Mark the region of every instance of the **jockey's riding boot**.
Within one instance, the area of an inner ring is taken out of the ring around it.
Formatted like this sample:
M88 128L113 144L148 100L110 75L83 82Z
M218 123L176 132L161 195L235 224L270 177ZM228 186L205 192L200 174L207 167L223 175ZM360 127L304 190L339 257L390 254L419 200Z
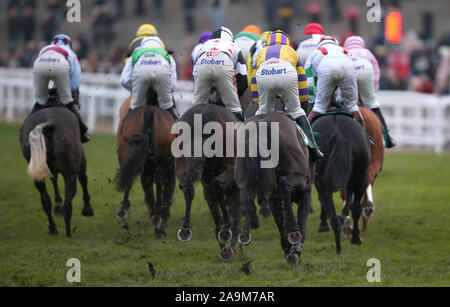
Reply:
M80 129L81 139L82 143L86 143L90 141L90 137L88 133L88 128L84 123L82 120L81 116L78 109L75 105L75 103L74 101L70 103L66 105L65 105L68 109L74 113L79 123Z
M324 156L322 152L320 150L316 142L310 125L308 119L305 115L302 115L295 120L296 122L302 129L305 133L309 139L314 145L314 148L309 148L310 153L312 157L312 161L317 161L323 158Z
M365 129L365 126L363 117L360 111L354 111L356 112L352 112L352 114L354 117L363 128Z
M387 137L387 142L386 146L387 148L391 148L396 146L396 143L392 137L389 133L389 129L388 129L387 125L383 116L380 108L373 108L372 110L377 116L380 120L382 124L384 132L386 133Z
M239 121L244 122L245 122L244 113L241 111L237 112L233 112L233 114L237 117Z
M175 106L175 105L170 108L166 110L169 111L170 114L174 117L175 121L178 121L180 118L180 116Z

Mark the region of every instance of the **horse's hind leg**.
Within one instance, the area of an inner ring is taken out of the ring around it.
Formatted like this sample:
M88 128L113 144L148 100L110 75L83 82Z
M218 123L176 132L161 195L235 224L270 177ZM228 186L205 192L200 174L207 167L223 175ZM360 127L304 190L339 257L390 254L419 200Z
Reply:
M34 184L39 191L41 196L41 200L42 206L46 214L47 214L48 220L49 233L53 235L54 235L58 234L55 222L54 221L51 210L52 205L50 196L48 195L46 187L45 182L35 182Z
M86 160L84 159L78 178L83 190L83 196L84 206L82 210L82 215L86 217L90 217L94 216L94 211L90 203L90 198L91 200L88 190L88 178L86 172Z
M72 233L71 225L72 209L72 201L75 196L77 189L77 180L76 175L71 175L67 176L64 176L65 184L65 201L63 206L64 218L66 229L66 235L67 237L71 237Z
M240 224L242 212L242 209L239 195L239 191L235 191L232 195L229 195L230 201L231 210L232 218L232 230L231 228L232 236L229 249L225 249L225 252L229 251L230 255L231 253L231 258L235 253L235 247L241 230L240 228Z
M272 196L270 200L270 208L276 224L278 228L280 235L281 246L285 254L285 256L289 255L292 246L289 242L287 238L287 234L284 219L284 215L280 200L277 196Z
M192 231L190 227L190 218L192 202L194 197L195 193L194 187L192 182L189 182L180 187L184 195L186 205L184 223L183 222L183 227L178 230L177 235L179 240L183 242L185 242L189 241L192 237Z
M129 212L131 205L129 200L129 196L131 188L131 184L130 186L127 186L124 192L123 201L122 199L121 205L121 209L118 210L116 214L116 216L119 221L120 222L124 222L128 221L129 217Z
M352 215L353 221L353 228L351 240L351 244L361 245L362 244L362 240L360 237L360 233L358 225L359 219L361 215L362 209L361 204L361 200L364 192L363 190L361 191L356 191L355 193L355 197L354 201L351 206Z
M326 216L328 216L330 220L331 226L335 235L336 249L337 254L341 253L340 230L341 226L338 218L336 212L333 200L333 196L331 192L324 191L320 191L318 188L319 199L321 203L322 208L325 212Z
M51 180L53 185L55 196L55 203L54 212L55 216L59 217L63 217L62 202L62 197L61 197L58 185L58 174L55 174L53 178Z
M344 206L340 216L338 217L340 221L342 234L345 238L350 238L353 228L351 224L351 221L349 217L350 212L350 208L353 200L353 191L349 184L345 190L345 196Z
M279 180L279 186L282 205L282 208L285 213L286 223L288 234L288 240L292 245L296 245L300 243L302 239L302 236L298 225L295 220L295 216L292 207L292 202L291 198L292 192L292 188L288 181L287 177L281 177Z
M321 211L320 218L321 222L319 228L319 233L326 232L330 231L330 228L327 221L327 217L325 212L321 207Z
M240 200L243 205L243 209L245 218L243 230L239 235L238 239L241 244L246 245L250 244L252 240L251 233L250 228L251 230L251 224L252 216L255 214L256 208L254 201L247 188L240 189Z
M141 176L141 185L143 189L145 196L145 203L147 207L149 216L150 224L155 229L155 225L153 220L152 217L155 213L155 207L154 186L154 181L153 166L151 165L146 164L144 168L144 170Z

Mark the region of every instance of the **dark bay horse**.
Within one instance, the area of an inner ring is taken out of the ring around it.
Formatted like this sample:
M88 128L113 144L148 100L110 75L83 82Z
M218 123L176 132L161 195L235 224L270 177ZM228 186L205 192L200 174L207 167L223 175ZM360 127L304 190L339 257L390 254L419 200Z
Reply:
M281 245L285 255L285 259L288 264L297 264L302 251L302 247L306 237L306 223L311 207L311 192L314 179L315 165L309 160L309 153L295 124L291 119L279 112L255 116L247 120L245 124L256 123L258 142L265 142L260 137L263 127L271 127L267 133L267 142L273 151L277 145L273 138L278 136L279 158L279 164L266 168L261 164L266 155L259 152L253 157L249 155L250 144L255 136L245 132L246 126L241 127L238 133L239 138L245 137L245 156L236 158L235 177L236 183L240 190L240 199L244 206L245 218L245 223L243 231L239 237L239 241L246 246L251 242L250 225L255 209L254 201L258 196L258 202L265 201L269 202L271 210L280 233ZM296 223L292 207L292 202L298 203L298 223ZM272 135L273 129L279 130ZM278 124L278 129L273 124Z
M239 192L234 181L235 150L228 157L225 153L229 150L234 149L234 143L227 143L227 137L232 136L235 141L236 129L226 129L226 123L235 124L238 120L235 115L226 108L212 104L202 104L193 107L184 114L178 123L182 123L187 128L179 131L172 131L177 134L177 139L184 136L186 140L183 144L179 144L176 148L180 150L186 149L187 153L178 155L175 159L175 168L180 188L184 195L186 206L184 222L177 234L180 241L187 242L192 238L191 221L191 207L195 194L194 185L201 181L203 188L203 194L215 223L215 234L220 246L219 258L224 261L230 261L235 253L235 245L240 231L241 205L239 199ZM202 149L209 138L203 133L199 136L194 133L196 129L204 130L206 126L213 123L219 124L223 134L215 145L217 147L223 145L223 155L206 155ZM199 154L194 152L200 148ZM230 247L226 246L230 241Z
M383 166L384 156L383 133L381 121L378 118L374 112L367 108L360 106L360 110L364 118L366 132L372 139L371 154L371 158L367 173L367 178L368 186L361 203L363 222L363 231L367 231L368 220L374 215L375 207L373 199L372 189L378 174L381 172ZM319 232L327 231L330 229L327 222L325 213L322 211L321 218L321 225L319 228ZM352 229L350 221L347 219L343 226L344 228L342 232L345 237L350 237ZM346 203L346 190L345 188L341 190L341 196L344 201L344 208Z
M119 221L128 221L130 206L129 195L134 181L139 175L145 195L145 202L149 210L150 224L155 230L157 237L164 237L173 197L175 186L175 177L173 157L171 153L171 144L174 138L171 132L171 128L175 121L170 113L157 107L147 105L128 111L129 103L129 98L121 108L121 121L117 137L117 150L120 167L116 177L117 186L118 190L124 193L121 209L116 214ZM154 183L156 187L156 203L154 193Z
M325 156L318 165L315 181L315 185L318 192L323 213L321 217L329 217L335 236L337 254L341 253L340 233L344 217L348 216L349 210L352 210L353 224L353 228L351 240L351 244L362 244L359 234L358 222L361 214L361 200L368 184L367 173L370 161L370 141L362 126L355 120L348 115L338 113L331 115L325 115L314 121L312 125L313 131L317 132L321 135L318 144ZM345 188L347 197L347 205L344 209L342 218L337 216L333 200L333 193Z
M82 212L83 216L90 217L95 214L90 203L90 196L88 190L88 179L86 173L87 163L80 137L80 131L78 122L74 114L63 106L54 106L37 111L27 118L20 130L20 140L22 148L22 154L29 163L28 174L41 194L41 203L48 218L50 234L58 234L52 214L52 203L47 191L45 181L51 179L54 187L56 205L54 209L54 215L64 217L66 233L69 238L72 234L71 224L72 210L72 202L77 190L77 178L82 186L84 205ZM63 175L65 183L65 198L63 206L58 187L58 173ZM56 98L52 95L46 105L57 105Z

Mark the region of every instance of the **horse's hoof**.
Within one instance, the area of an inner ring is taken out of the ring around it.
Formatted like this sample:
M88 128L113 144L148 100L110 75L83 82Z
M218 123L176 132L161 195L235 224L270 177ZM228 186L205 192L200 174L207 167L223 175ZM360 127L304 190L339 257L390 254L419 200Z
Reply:
M296 231L288 234L288 242L293 245L299 244L300 243L302 239L302 235L301 235L300 231Z
M255 230L259 229L260 226L258 216L255 214L252 218L250 224L250 229Z
M267 206L261 206L260 211L259 209L259 214L264 218L269 218L271 215L271 211L269 207Z
M217 240L218 238L219 243L224 244L228 243L231 240L232 236L232 231L229 229L223 229L225 230L220 230L217 235Z
M252 239L252 237L250 233L246 233L244 232L239 234L238 239L239 243L243 245L249 245L251 243Z
M350 238L352 234L353 228L351 224L351 221L349 217L345 217L347 218L344 218L343 223L341 228L341 232L343 236L347 239L349 239Z
M158 239L162 239L166 237L166 232L164 230L160 229L155 229L155 234Z
M293 250L291 250L285 257L285 261L287 265L298 265L300 259L300 255L297 251Z
M93 217L94 215L94 211L92 207L90 206L88 207L84 207L82 210L82 216L87 217Z
M318 232L320 233L327 232L331 230L328 224L324 225L320 225L319 228Z
M59 205L55 206L53 211L55 216L61 218L63 217L63 209L62 205Z
M177 235L178 239L183 242L187 242L191 240L192 236L192 230L189 228L185 227L178 229Z
M116 214L116 216L119 221L119 222L123 222L128 220L129 218L129 214L128 210L122 209L120 209Z
M361 245L362 243L362 238L358 235L352 235L351 240L350 239L351 244L357 245Z
M162 225L162 220L161 216L153 216L152 218L151 216L150 223L151 227L155 229L160 229Z
M53 226L53 227L49 225L48 227L49 231L49 234L52 235L58 235L58 232L55 226Z
M219 259L225 262L230 262L235 254L235 252L234 248L230 247L224 247L226 248L222 248L219 253Z
M374 203L370 202L368 202L366 206L362 209L362 214L365 219L371 219L369 218L373 217L375 211L375 207Z

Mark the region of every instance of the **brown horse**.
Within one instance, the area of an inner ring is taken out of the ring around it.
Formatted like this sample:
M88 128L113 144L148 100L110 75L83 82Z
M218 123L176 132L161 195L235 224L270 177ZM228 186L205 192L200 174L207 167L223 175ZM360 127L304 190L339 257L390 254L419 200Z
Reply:
M80 139L80 131L78 121L74 114L63 106L54 106L37 111L27 118L20 130L20 139L23 155L29 164L28 173L41 195L41 203L48 218L49 234L58 234L57 229L51 212L52 204L46 188L45 179L51 179L55 193L55 202L54 215L63 216L65 221L66 235L71 238L72 232L71 226L72 208L72 202L77 190L77 177L82 187L84 204L82 211L83 216L90 217L95 214L90 203L90 196L88 190L88 179L86 174L87 164L83 148ZM58 174L62 174L65 182L65 198L63 206L61 197L58 187ZM58 105L57 98L52 95L46 105Z
M213 123L218 123L224 133L218 141L223 144L215 144L216 147L222 145L224 153L234 148L234 143L227 143L227 138L232 136L235 141L236 129L230 130L226 129L227 122L233 124L238 121L235 115L226 108L212 104L203 104L192 107L182 116L179 123L184 124L186 129L174 131L177 135L177 139L183 137L187 141L175 148L182 150L186 149L187 153L179 154L175 159L175 168L180 188L184 194L186 209L184 222L177 234L180 241L185 242L189 241L192 237L191 222L190 218L192 202L195 196L194 185L201 181L203 188L203 193L215 223L215 234L220 246L219 258L224 261L230 261L234 255L237 238L240 232L241 205L239 199L239 193L233 179L235 160L235 151L230 155L206 155L203 150L196 155L195 151L203 147L208 140L205 134L199 136L188 132L193 132L198 129L204 130L206 125ZM227 209L231 208L231 218ZM230 247L226 246L230 241Z
M120 221L128 221L130 208L129 195L134 181L140 174L142 186L145 194L145 202L149 210L150 224L155 228L155 232L158 237L164 237L168 219L170 214L169 210L172 203L175 185L174 163L171 151L171 145L174 138L170 131L175 121L170 113L157 107L147 105L129 111L130 97L122 105L120 113L121 119L117 136L117 150L120 167L116 179L118 190L124 193L121 209L116 214ZM153 184L156 184L156 203L155 201Z
M258 197L258 202L265 201L269 202L271 210L280 233L281 245L285 255L285 259L288 264L297 264L302 251L302 247L306 237L306 223L311 207L311 192L314 180L315 166L310 160L308 148L304 144L301 136L294 122L286 116L279 112L268 113L268 114L255 116L247 120L245 126L241 127L238 133L239 138L245 138L245 157L237 157L235 169L235 179L240 191L240 200L244 204L245 222L243 231L239 237L240 244L248 245L251 241L250 226L255 213L255 198ZM279 150L279 163L266 168L262 164L266 155L261 152L261 147L255 158L249 155L250 144L256 136L259 147L262 143L270 144L271 150ZM246 134L245 130L249 128L251 123L256 123L257 135ZM298 222L296 223L292 207L292 201L298 204ZM260 139L264 127L271 127L266 139ZM274 141L274 136L278 138L278 147Z

